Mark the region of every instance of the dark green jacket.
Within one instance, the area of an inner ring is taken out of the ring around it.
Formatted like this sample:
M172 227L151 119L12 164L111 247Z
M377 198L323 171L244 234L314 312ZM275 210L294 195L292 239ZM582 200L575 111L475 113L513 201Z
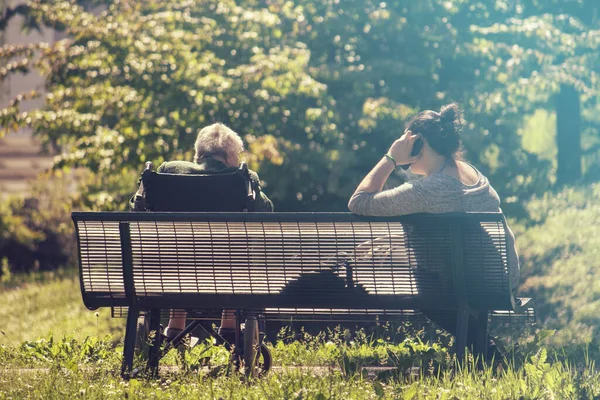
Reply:
M157 170L158 173L181 174L201 174L207 172L218 172L230 169L223 163L217 160L211 159L206 159L198 164L186 161L170 161L162 163ZM253 171L249 170L250 179L253 181L253 187L258 189L256 204L254 210L257 212L273 212L274 208L272 203L268 197L263 193L260 187L260 181L258 175ZM132 200L131 205L133 210L133 202Z

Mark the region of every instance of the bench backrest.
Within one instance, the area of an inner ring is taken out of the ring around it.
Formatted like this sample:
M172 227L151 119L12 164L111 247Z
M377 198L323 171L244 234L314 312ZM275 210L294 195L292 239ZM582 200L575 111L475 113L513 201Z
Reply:
M475 309L513 310L514 302L508 278L505 220L501 213L461 214L420 214L390 218L361 217L342 213L72 213L78 237L81 285L84 302L91 309L103 306L136 306L144 309L184 307L246 309L273 307L304 308L387 309L454 309L466 305Z

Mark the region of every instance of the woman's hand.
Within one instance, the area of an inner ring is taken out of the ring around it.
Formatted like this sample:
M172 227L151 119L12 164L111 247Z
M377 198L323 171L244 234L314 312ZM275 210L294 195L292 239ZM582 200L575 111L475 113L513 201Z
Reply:
M356 212L353 205L353 200L361 193L374 193L382 191L384 185L390 174L394 171L394 167L415 162L419 158L410 155L415 141L421 136L416 135L409 131L406 131L401 137L393 143L389 150L388 155L392 157L395 161L394 166L387 157L383 157L373 169L363 179L357 188L349 204L350 211Z
M388 152L389 155L393 157L397 165L405 165L414 163L418 159L418 155L416 156L411 156L411 152L415 141L421 136L414 134L411 131L407 130L403 135L392 144Z

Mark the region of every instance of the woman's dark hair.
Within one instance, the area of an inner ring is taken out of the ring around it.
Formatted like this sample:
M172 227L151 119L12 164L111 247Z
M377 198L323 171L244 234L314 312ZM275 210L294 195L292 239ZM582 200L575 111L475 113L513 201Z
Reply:
M451 157L458 159L462 159L462 148L459 136L459 132L462 127L458 105L455 102L442 107L440 112L430 110L422 111L410 120L406 128L414 134L420 134L426 140L430 147L442 156Z

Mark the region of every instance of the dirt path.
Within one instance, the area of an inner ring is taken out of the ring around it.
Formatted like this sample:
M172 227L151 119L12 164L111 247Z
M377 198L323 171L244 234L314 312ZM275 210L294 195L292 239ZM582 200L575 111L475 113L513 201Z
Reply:
M272 366L272 372L277 373L281 373L290 370L313 372L323 375L334 372L341 372L341 369L337 366ZM16 373L24 375L37 374L46 374L50 372L50 368L0 368L0 374L11 373ZM367 376L375 376L382 372L395 370L396 368L392 367L376 366L367 366L363 368L367 371ZM177 366L161 366L159 369L159 373L177 373L181 371L181 368ZM93 370L93 367L80 367L81 370L85 371L89 371ZM206 367L202 369L208 371Z

